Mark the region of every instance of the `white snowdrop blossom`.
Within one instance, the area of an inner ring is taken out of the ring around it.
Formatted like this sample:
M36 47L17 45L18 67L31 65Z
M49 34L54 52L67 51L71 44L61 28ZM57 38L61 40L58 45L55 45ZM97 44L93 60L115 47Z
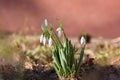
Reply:
M40 43L44 42L43 41L43 33L40 37Z
M48 41L48 46L51 47L52 43L52 38L50 37Z
M48 22L46 18L44 21L44 25L47 27L48 26Z
M62 31L60 27L59 26L56 30L58 34L58 37L61 37L62 33Z
M44 35L43 40L43 45L46 45L46 37Z
M85 38L82 36L80 42L82 46L85 46L86 42Z

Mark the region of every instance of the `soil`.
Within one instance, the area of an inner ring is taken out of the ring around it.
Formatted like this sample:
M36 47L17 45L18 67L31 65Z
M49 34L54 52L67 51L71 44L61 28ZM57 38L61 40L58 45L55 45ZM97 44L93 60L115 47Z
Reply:
M5 65L1 65L0 68L0 80L59 80L57 75L54 69L49 67L47 67L43 65L42 66L40 65L32 65L32 68L34 69L22 69L22 70L13 66L9 64ZM86 63L82 65L81 70L82 73L79 74L82 76L79 76L80 78L76 80L120 80L120 67L118 66L113 65L101 66L98 64L92 64L92 66L90 62L90 64L88 63ZM73 79L67 79L70 80L75 80Z

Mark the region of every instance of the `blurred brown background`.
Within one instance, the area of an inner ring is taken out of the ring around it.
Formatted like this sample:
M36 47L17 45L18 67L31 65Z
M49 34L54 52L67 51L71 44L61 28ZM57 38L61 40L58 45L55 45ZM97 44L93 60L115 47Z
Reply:
M66 30L67 35L72 36L79 36L82 32L86 32L90 34L95 37L104 36L102 37L111 38L119 37L120 35L120 1L118 0L0 0L0 31L4 31L4 30L12 32L18 32L22 30L24 30L25 26L29 26L31 30L30 32L35 31L40 32L40 27L45 18L52 21L54 23L56 22L56 18L60 18L63 23L65 27L65 32Z

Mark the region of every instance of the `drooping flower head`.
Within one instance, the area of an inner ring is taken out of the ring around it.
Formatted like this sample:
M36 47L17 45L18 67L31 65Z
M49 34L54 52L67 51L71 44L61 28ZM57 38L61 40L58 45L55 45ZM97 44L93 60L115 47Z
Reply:
M44 21L44 26L47 27L48 26L48 22L46 18Z
M52 43L52 38L50 37L48 41L48 46L51 47Z
M62 33L62 31L61 27L58 27L56 30L58 34L58 37L61 37Z
M85 46L86 45L86 41L84 37L85 36L82 36L80 42L82 46Z
M40 43L44 42L43 41L43 33L40 37Z
M43 45L46 45L46 37L44 35L43 40Z

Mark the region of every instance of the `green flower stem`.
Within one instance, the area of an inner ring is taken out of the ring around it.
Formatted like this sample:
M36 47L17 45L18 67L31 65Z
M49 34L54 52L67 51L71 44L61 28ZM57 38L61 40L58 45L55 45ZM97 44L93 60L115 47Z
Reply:
M56 40L57 44L58 45L61 47L63 47L63 46L61 42L57 36L54 30L53 31L53 35L54 33L53 38Z
M83 58L85 46L83 46L80 53L80 57L78 63L77 68L76 72L77 71L78 74L79 72L79 71Z

